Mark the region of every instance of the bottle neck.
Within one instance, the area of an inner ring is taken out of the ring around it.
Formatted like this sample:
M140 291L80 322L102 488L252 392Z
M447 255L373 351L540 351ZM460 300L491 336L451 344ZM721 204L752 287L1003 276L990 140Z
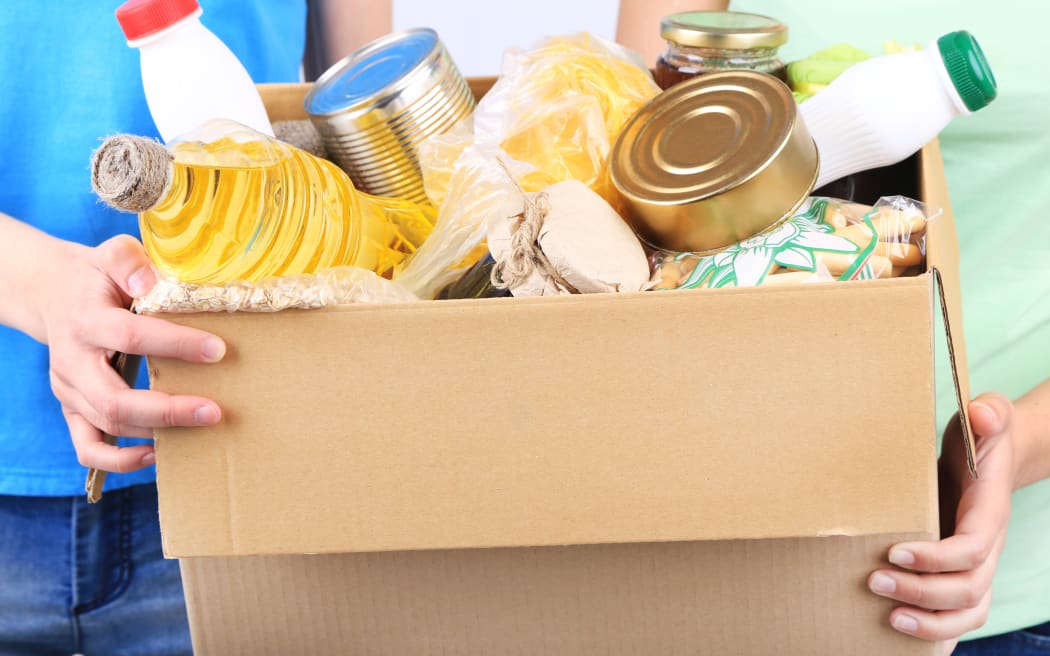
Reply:
M937 42L933 40L923 51L929 59L931 67L936 71L937 76L941 83L947 96L950 98L952 103L960 115L968 115L973 113L965 104L948 72L940 52Z
M193 24L200 25L199 19L202 14L202 9L199 8L192 13L159 31L142 38L127 41L128 46L132 48L141 48L149 45L169 36L175 32Z

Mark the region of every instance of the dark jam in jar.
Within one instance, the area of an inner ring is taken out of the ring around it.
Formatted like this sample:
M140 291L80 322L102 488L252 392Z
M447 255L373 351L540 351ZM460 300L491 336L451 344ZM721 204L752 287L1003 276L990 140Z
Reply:
M773 75L787 83L786 65L779 58L777 49L787 41L787 27L775 19L757 14L727 11L691 11L671 15L661 20L661 34L668 44L655 66L655 81L663 90L695 76L718 71L748 69Z
M466 271L460 278L441 289L436 298L444 300L451 299L482 298L490 298L511 296L509 289L502 289L495 287L491 280L492 270L496 264L490 253L483 258Z

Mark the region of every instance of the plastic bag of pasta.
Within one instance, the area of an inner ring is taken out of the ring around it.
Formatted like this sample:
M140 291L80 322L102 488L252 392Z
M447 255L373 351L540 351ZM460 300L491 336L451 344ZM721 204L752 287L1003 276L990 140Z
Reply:
M439 216L430 237L397 280L425 299L456 271L461 271L477 259L487 223L502 210L501 196L515 180L526 192L538 192L558 182L580 180L619 210L619 198L608 179L607 160L611 146L628 118L659 91L648 70L634 53L594 35L583 33L545 39L531 49L506 51L501 75L489 92L480 100L473 115L447 133L427 140L419 147L426 194L439 209Z

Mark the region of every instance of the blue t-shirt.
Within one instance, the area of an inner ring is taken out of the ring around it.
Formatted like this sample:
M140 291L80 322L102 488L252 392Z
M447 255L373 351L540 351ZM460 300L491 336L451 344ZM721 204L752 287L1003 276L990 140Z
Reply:
M36 0L30 3L0 2L0 113L7 127L0 131L0 211L66 240L95 245L119 233L138 234L137 216L110 210L99 203L90 186L90 156L102 137L121 132L156 137L141 84L138 51L129 48L113 13L120 1L103 3L92 0ZM51 496L82 494L86 470L78 463L60 407L50 388L48 348L15 330L0 327L0 494ZM235 0L199 0L203 10L201 21L235 52L256 82L298 81L305 40L306 4L304 0L239 1ZM133 473L107 476L107 489L154 480L153 467ZM147 382L144 370L139 375L140 388Z

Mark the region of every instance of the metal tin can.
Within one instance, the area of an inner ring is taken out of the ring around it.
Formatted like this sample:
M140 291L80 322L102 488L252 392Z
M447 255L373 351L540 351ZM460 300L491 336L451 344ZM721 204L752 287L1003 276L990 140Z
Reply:
M617 138L610 156L610 173L614 185L627 201L628 222L643 241L658 249L680 252L711 253L776 227L792 216L812 191L820 167L816 147L799 114L792 93L784 83L770 75L749 71L714 73L687 80L657 96L632 117Z
M305 108L321 136L329 157L347 172L358 188L371 194L396 197L427 203L418 158L418 147L429 136L443 133L474 110L473 95L435 31L426 27L391 34L372 42L335 64L318 79L304 99Z

